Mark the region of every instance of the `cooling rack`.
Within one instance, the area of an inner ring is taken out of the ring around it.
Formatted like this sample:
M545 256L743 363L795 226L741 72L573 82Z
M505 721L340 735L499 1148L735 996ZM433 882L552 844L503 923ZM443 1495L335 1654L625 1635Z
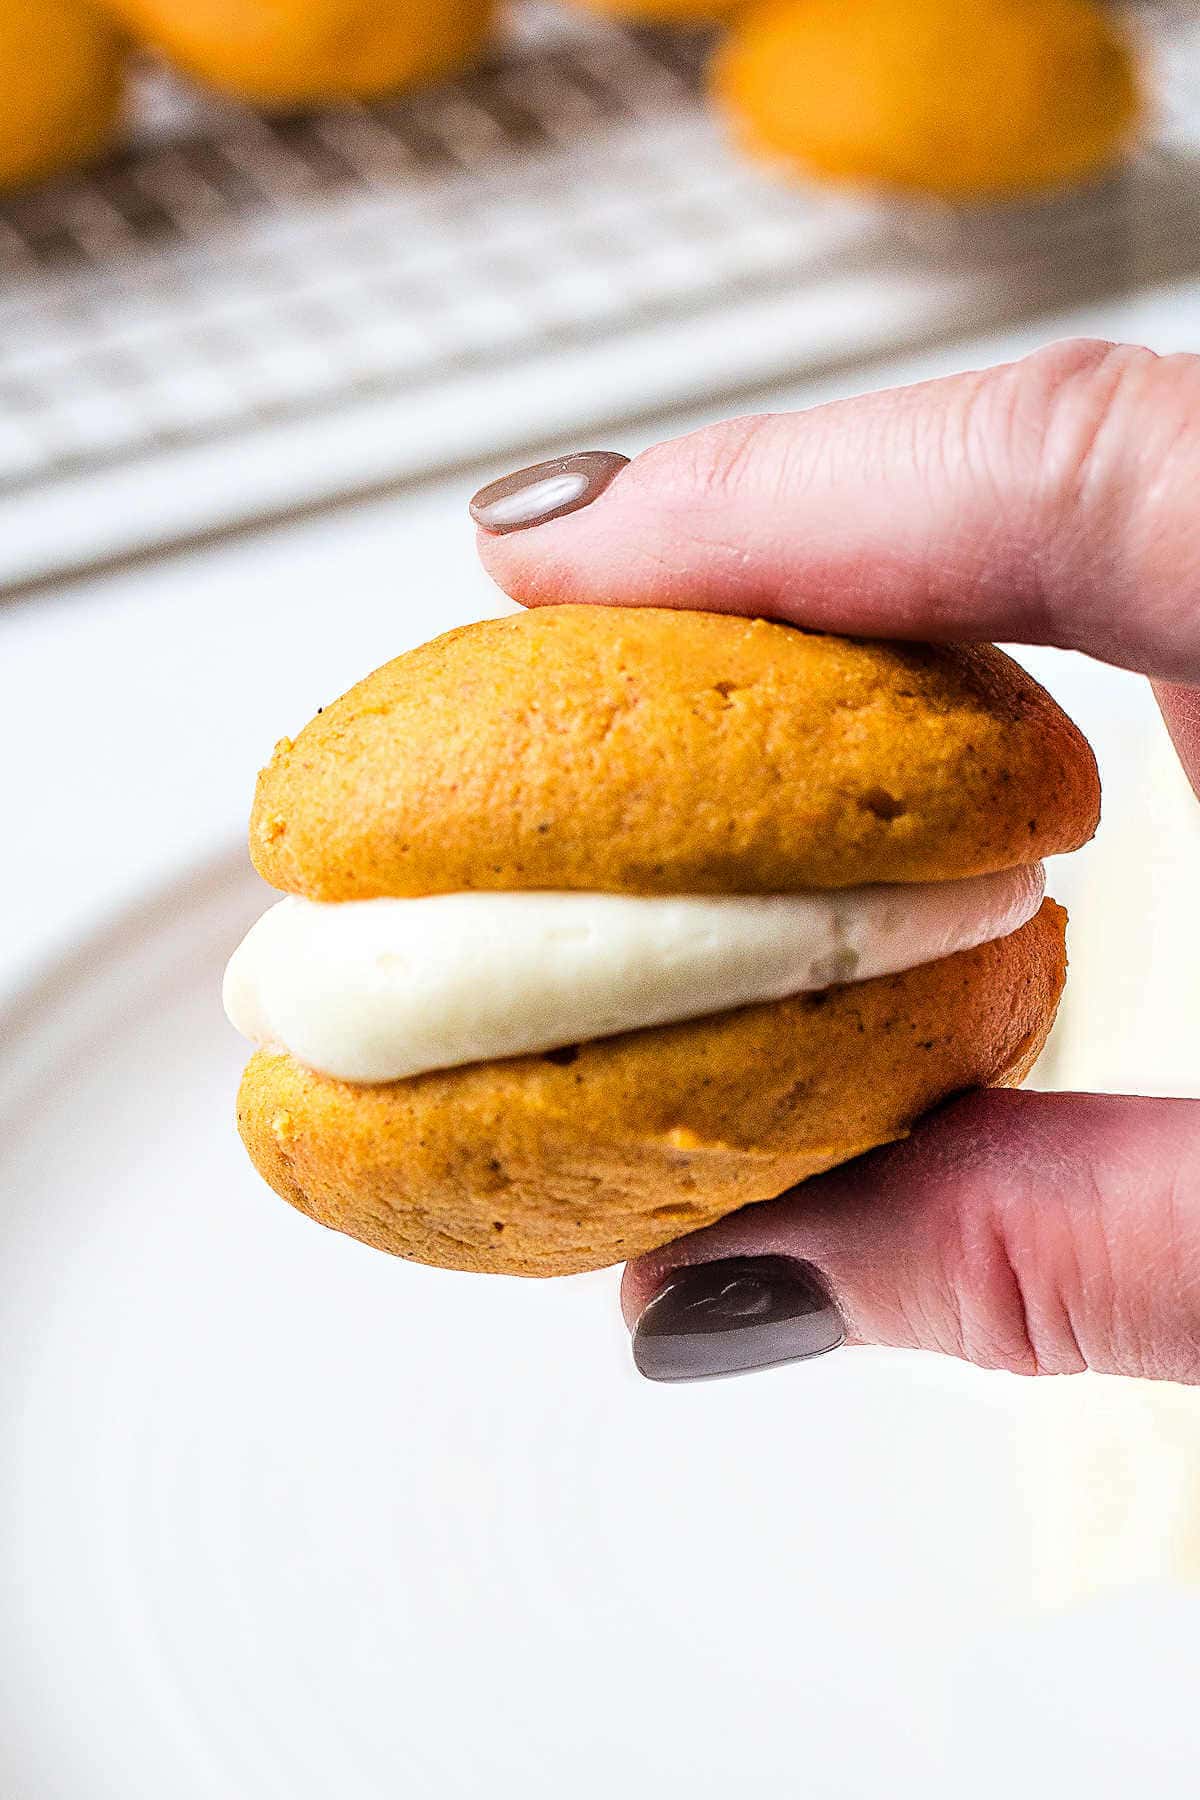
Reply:
M703 100L704 34L634 31L531 5L490 60L456 83L388 103L275 119L204 97L152 69L140 76L131 148L85 176L6 200L0 212L0 586L11 588L377 489L568 433L597 430L677 403L837 365L1087 297L1200 270L1200 27L1192 6L1137 8L1164 94L1154 137L1119 179L1069 200L990 217L853 205L780 184L731 153Z

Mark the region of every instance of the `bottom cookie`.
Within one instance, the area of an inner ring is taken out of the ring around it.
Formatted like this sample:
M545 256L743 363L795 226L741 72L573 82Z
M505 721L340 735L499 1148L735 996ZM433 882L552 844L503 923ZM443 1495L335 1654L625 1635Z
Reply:
M257 1053L246 1067L238 1099L238 1127L255 1165L277 1193L319 1222L402 1257L449 1268L528 1276L569 1274L625 1261L906 1133L916 1117L954 1092L981 1085L1015 1085L1029 1072L1050 1031L1065 978L1065 912L1050 900L1013 935L902 973L532 1056L436 1072L380 1086L359 1086L319 1076L283 1054Z

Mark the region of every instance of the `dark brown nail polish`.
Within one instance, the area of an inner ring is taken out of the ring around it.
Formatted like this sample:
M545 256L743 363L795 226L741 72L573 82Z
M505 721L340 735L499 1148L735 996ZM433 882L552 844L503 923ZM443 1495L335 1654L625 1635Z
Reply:
M822 1276L811 1264L784 1255L729 1258L676 1270L642 1312L633 1336L634 1361L641 1375L656 1381L689 1381L724 1376L818 1356L839 1347L846 1338L841 1314Z
M472 517L480 527L494 536L534 527L581 509L599 496L631 459L613 451L591 451L554 458L504 476L479 489L468 505Z

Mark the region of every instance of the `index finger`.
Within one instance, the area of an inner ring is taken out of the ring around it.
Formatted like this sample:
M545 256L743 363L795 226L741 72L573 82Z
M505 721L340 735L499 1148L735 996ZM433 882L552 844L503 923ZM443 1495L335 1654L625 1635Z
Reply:
M653 448L635 459L589 504L537 527L479 538L484 563L505 591L526 605L576 601L744 612L849 634L929 640L999 640L1070 647L1167 682L1200 684L1200 356L1159 357L1137 347L1078 341L1051 346L1020 362L800 412L731 421Z

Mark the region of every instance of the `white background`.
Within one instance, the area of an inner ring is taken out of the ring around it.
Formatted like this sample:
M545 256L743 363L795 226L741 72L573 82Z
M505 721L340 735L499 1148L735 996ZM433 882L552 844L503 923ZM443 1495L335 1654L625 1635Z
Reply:
M347 1296L399 1294L392 1265L291 1221L261 1226L284 1285L341 1321L336 1345L291 1338L269 1296L231 1267L238 1219L161 1251L175 1279L110 1343L123 1269L160 1252L122 1237L121 1193L104 1191L105 1172L132 1164L128 1131L114 1144L99 1127L74 1153L114 1220L108 1259L63 1269L54 1327L28 1319L33 1397L67 1379L56 1358L88 1363L77 1392L83 1488L25 1495L30 1554L61 1573L40 1596L58 1632L47 1666L20 1798L81 1793L87 1767L106 1796L376 1794L403 1760L403 1790L438 1800L480 1791L480 1769L498 1794L734 1792L740 1766L759 1779L755 1734L785 1746L790 1707L810 1732L772 1765L790 1791L836 1796L949 1791L1114 1794L1151 1779L1162 1793L1191 1793L1199 1747L1190 1705L1200 1612L1189 1592L1196 1459L1176 1408L1110 1383L1057 1384L1028 1408L964 1371L882 1363L863 1388L846 1357L788 1389L794 1428L781 1440L779 1388L745 1383L664 1398L627 1381L608 1279L546 1287L451 1285L458 1346L442 1391L436 1342L410 1334L401 1313L384 1345L373 1310L351 1325ZM0 607L5 854L0 906L0 982L9 987L99 918L238 839L269 746L378 662L447 627L504 605L477 568L464 502L487 468L391 498ZM1051 653L1031 659L1098 744L1107 791L1102 836L1055 884L1073 906L1074 994L1046 1080L1194 1092L1196 826L1142 683ZM195 1166L225 1171L223 1083L237 1061L211 993L179 1013L177 1066L115 1065L111 1102L143 1080L148 1120L179 1103L191 1037L206 1070L201 1121L146 1133L165 1189ZM1200 346L1200 290L1181 290L861 375L859 387L979 363L1078 328L1174 348ZM416 1643L372 1618L373 1596L432 1555L444 1625ZM441 1518L442 1539L413 1544L378 1483L380 1434L413 1450L421 1521ZM476 1614L489 1566L524 1584L520 1630L552 1634L555 1673ZM738 1614L756 1642L708 1641L706 1594L732 1585L762 1597ZM924 1483L939 1522L985 1490L994 1458L993 1499L948 1547L917 1527ZM859 1570L828 1556L816 1526L787 1538L788 1484L805 1521L837 1512L841 1545L863 1543ZM972 1616L985 1621L938 1674L907 1649L933 1618L953 1641ZM610 1617L574 1619L554 1610L588 1558L588 1593L611 1592ZM812 1467L805 1458L805 1393L846 1422ZM153 1637L120 1605L134 1564L163 1610ZM30 1267L51 1257L79 1202L73 1190L41 1234L29 1223ZM29 1471L65 1427L32 1407L20 1424ZM691 1492L721 1524L699 1552L681 1525ZM536 1507L535 1558L516 1573L505 1560L530 1526L523 1502ZM205 1327L221 1335L220 1382L193 1359ZM145 1431L134 1457L118 1425L135 1393ZM221 1412L236 1370L253 1401L234 1421ZM698 420L670 419L617 442L625 451ZM389 1415L374 1363L392 1357L397 1401ZM287 1452L258 1440L308 1446L307 1493ZM587 1509L596 1483L613 1513L606 1538ZM189 1426L152 1436L153 1405ZM825 396L809 390L762 396L774 408ZM420 1696L420 1715L396 1737L407 1693ZM1014 1492L1035 1495L1033 1520L1012 1515ZM270 1559L273 1530L303 1564ZM1042 1548L1030 1563L1013 1549L1031 1530ZM262 1692L241 1686L251 1665L268 1670ZM889 1494L907 1524L888 1541ZM798 1659L806 1671L802 1701L787 1680ZM410 1271L415 1297L443 1278ZM211 1198L219 1226L232 1205L224 1190Z

